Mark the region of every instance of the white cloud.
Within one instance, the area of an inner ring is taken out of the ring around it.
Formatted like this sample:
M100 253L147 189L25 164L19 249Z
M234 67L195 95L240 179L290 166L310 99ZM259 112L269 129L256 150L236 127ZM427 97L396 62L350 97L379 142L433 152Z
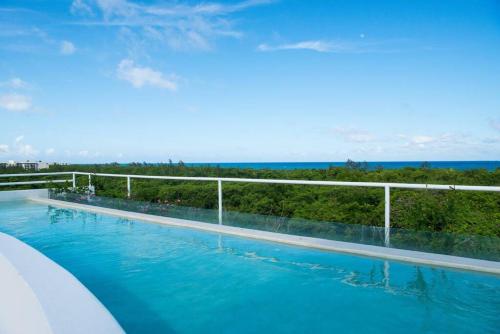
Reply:
M495 130L500 131L500 119L496 119L494 120L490 120L490 126Z
M309 50L319 52L338 52L346 49L346 47L340 44L319 40L309 40L307 41L303 41L291 44L283 44L279 45L271 46L267 44L261 44L256 48L260 51L267 51L290 50Z
M417 135L411 136L403 135L399 135L400 138L404 139L403 147L409 148L426 149L448 149L452 147L457 147L461 145L472 145L476 144L471 139L464 135L448 133L433 136L427 135Z
M425 135L419 135L411 136L403 135L399 135L400 138L404 139L403 147L412 148L420 148L422 149L427 147L431 144L435 143L438 139L439 138L431 136Z
M419 145L431 143L439 139L434 137L421 135L419 136L414 136L410 138L410 142L413 144Z
M17 77L15 77L5 82L1 82L0 85L0 87L6 87L14 89L18 89L27 88L28 86L28 84L24 81L21 79Z
M99 13L100 17L91 21L85 20L78 22L84 25L99 25L115 27L126 27L141 35L143 39L152 39L157 47L159 41L175 50L188 50L192 49L205 50L210 50L214 39L220 37L228 37L237 38L241 36L241 32L237 31L233 28L233 22L227 17L232 13L245 10L253 7L273 3L273 0L248 0L230 4L203 2L197 5L181 4L176 1L168 2L157 2L152 4L136 3L125 0L98 0L92 1L74 0L71 7L72 13L88 15L94 12Z
M71 5L70 10L71 13L75 15L77 14L88 15L92 15L94 14L90 5L89 5L83 0L74 0Z
M370 133L366 131L352 128L351 128L338 127L334 129L334 133L341 137L344 141L354 143L364 143L369 142L375 140L375 137Z
M173 91L177 90L176 76L170 76L170 78L165 78L163 73L154 70L148 67L142 67L135 65L133 61L129 59L124 59L118 64L117 73L117 77L122 80L130 82L134 87L139 88L148 85L156 87Z
M18 147L18 153L23 156L32 156L38 154L38 152L32 145L28 144L21 143Z
M263 43L257 46L257 51L266 52L292 50L305 50L323 53L351 53L355 54L366 53L387 53L400 52L408 47L408 40L404 39L370 40L366 40L364 34L361 34L359 39L355 40L323 40L319 39L315 40L308 40L291 43L285 43L272 45Z
M18 155L25 157L30 157L35 155L38 154L38 150L35 149L32 145L24 143L24 134L19 136L15 138L14 146L16 151Z
M233 4L204 3L194 6L194 11L200 13L206 13L215 15L219 14L223 14L235 12L247 9L248 8L261 5L270 4L277 1L273 0L248 0Z
M73 43L69 41L63 40L60 44L60 53L64 55L70 55L76 52L76 48Z
M489 137L483 138L482 142L485 144L495 144L500 143L500 136L497 136L493 137Z
M0 153L9 153L9 146L6 144L0 144Z
M75 46L71 41L61 40L51 37L48 33L41 29L36 27L31 28L27 28L15 26L11 27L4 27L2 26L0 30L0 37L4 37L8 38L7 42L2 45L6 49L18 52L39 53L41 49L45 49L46 47L50 47L50 49L65 55L73 54L76 50ZM22 88L20 87L12 87L15 88Z
M190 105L191 106L187 106L184 108L184 112L185 111L189 113L196 113L200 112L200 108L196 106Z
M13 93L8 94L0 95L0 107L9 111L22 112L29 110L32 106L31 102L31 98L29 96Z
M248 9L249 8L273 3L277 0L246 0L232 4L214 3L200 3L195 5L181 4L177 2L167 2L148 5L141 3L136 3L126 0L74 0L71 6L71 8L75 14L81 11L88 12L92 10L92 7L97 7L107 19L129 17L138 18L151 16L154 17L160 17L164 16L171 17L181 16L179 17L192 16L197 14L211 16L224 15Z
M55 149L53 148L49 148L45 150L45 154L47 155L51 155L55 153Z
M65 155L68 157L74 157L76 156L86 161L87 161L93 158L98 158L102 157L102 154L98 151L91 151L87 149L83 149L75 153L72 152L67 150L65 151Z

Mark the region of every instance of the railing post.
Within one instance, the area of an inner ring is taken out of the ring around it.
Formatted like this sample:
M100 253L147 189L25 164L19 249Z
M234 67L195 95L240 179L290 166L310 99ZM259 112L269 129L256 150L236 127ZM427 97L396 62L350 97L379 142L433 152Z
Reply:
M384 230L385 234L385 246L388 247L390 246L390 186L386 185L385 188L385 226Z
M90 195L92 192L91 188L92 186L91 179L91 175L89 172L88 177L88 194Z
M76 174L74 173L72 173L72 187L73 191L76 190Z
M130 198L131 196L131 180L130 176L127 176L127 197Z
M218 183L218 214L219 224L222 225L222 212L223 208L222 203L222 182L219 178Z

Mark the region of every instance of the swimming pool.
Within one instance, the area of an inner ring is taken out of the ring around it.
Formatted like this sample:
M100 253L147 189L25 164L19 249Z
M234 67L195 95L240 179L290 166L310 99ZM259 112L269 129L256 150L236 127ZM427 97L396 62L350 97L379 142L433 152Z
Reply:
M92 291L111 312L127 332L196 333L361 333L399 333L403 330L408 333L496 333L500 316L500 277L325 252L136 221L20 201L0 203L0 231L16 237L37 249L67 269Z

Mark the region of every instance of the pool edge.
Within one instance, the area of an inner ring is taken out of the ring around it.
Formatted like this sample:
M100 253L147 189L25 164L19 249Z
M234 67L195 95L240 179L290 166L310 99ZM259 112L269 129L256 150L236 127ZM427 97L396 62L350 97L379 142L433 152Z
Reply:
M26 324L36 327L36 331L27 330L26 333L107 333L125 333L120 325L111 313L91 291L70 272L34 248L22 241L10 235L0 232L0 254L4 259L3 264L0 268L0 274L10 270L11 281L2 280L2 289L13 297L3 299L0 303L4 302L3 309L13 303L1 327L13 329L17 332L25 330ZM19 298L23 291L28 298Z
M389 260L439 267L443 267L469 271L500 275L500 262L468 258L449 255L430 253L408 250L330 240L277 233L201 222L146 214L75 203L43 198L26 198L30 201L50 205L93 212L102 214L172 226L200 230L280 243L309 248Z

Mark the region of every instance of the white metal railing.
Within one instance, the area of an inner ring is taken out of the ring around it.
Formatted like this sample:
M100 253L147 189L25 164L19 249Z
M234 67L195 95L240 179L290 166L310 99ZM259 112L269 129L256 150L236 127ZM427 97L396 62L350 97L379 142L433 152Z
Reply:
M40 180L22 181L0 182L0 186L7 186L28 185L44 184L57 183L64 183L72 180L70 179L58 179L54 180ZM0 174L0 178L15 177L34 177L41 176L64 175L74 175L74 172L50 172L48 173L33 173L11 174Z
M7 186L26 185L40 184L59 183L64 183L70 180L41 180L39 181L30 181L10 182L2 182L1 181L0 186Z
M18 174L0 174L0 178L5 177L40 176L59 175L72 175L72 179L67 180L13 182L0 183L0 186L5 185L36 184L45 183L63 182L72 181L72 188L76 188L76 175L84 175L88 176L89 189L92 183L91 176L127 178L127 196L131 198L131 179L179 180L182 181L200 181L217 182L218 188L218 216L219 224L222 224L223 203L222 188L222 182L258 183L271 184L306 185L331 186L362 187L383 188L385 193L384 200L385 243L388 247L390 243L390 192L391 188L400 189L421 189L444 190L477 191L496 192L500 192L500 186L481 186L459 185L421 184L399 183L375 182L356 182L334 181L297 180L275 179L226 178L224 177L199 177L142 175L78 172L73 172L32 173Z

